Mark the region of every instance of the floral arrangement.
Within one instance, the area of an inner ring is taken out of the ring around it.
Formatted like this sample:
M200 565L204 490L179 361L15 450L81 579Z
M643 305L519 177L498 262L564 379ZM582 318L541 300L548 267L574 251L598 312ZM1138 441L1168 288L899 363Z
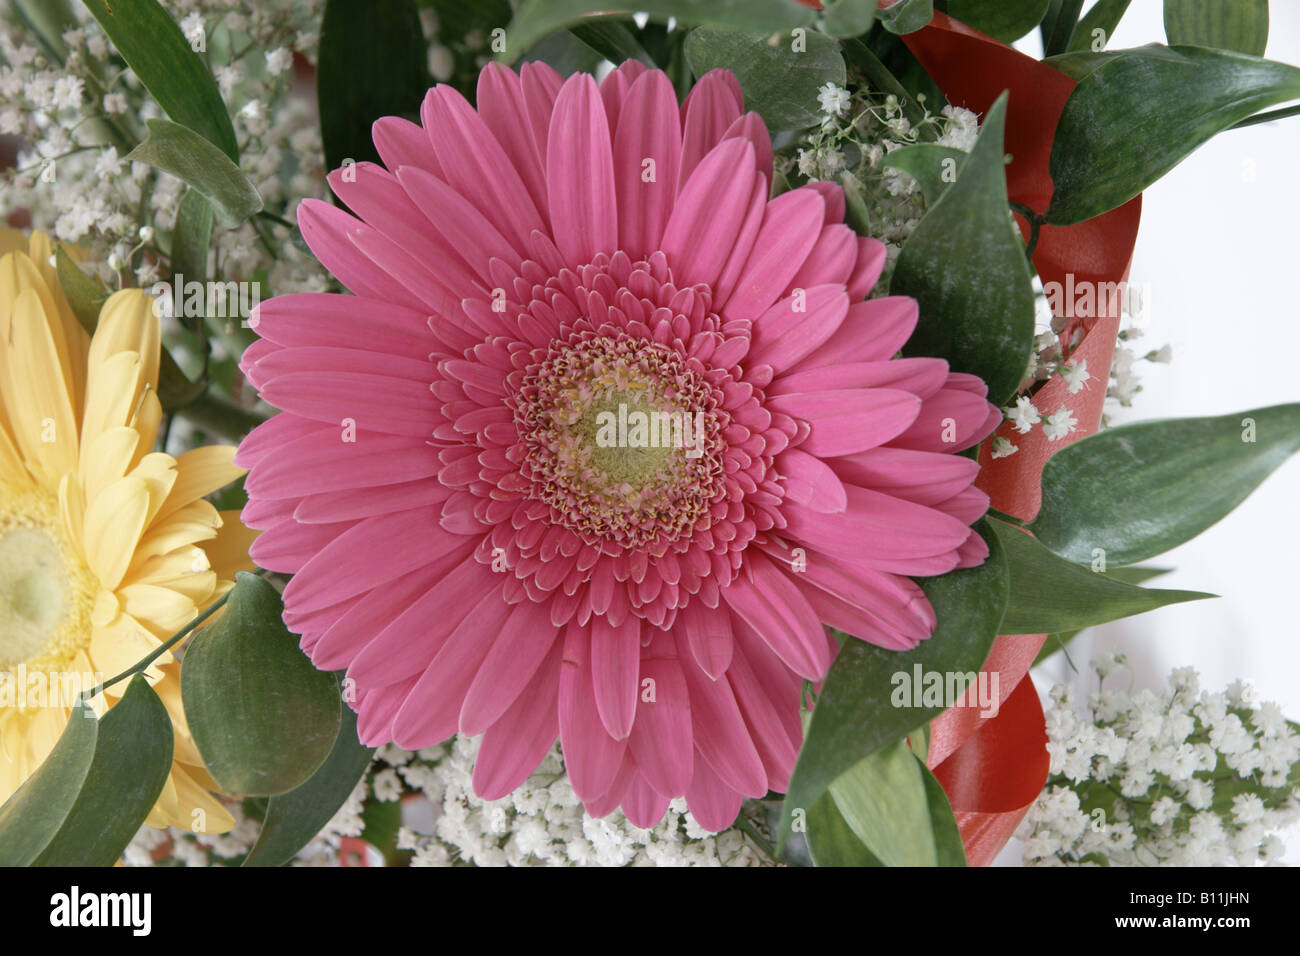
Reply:
M7 0L0 43L0 212L0 587L0 863L8 865L988 865L1017 833L1030 863L1135 865L1273 860L1297 811L1300 735L1275 706L1199 691L1194 673L1177 671L1164 691L1098 689L1083 716L1060 688L1045 712L1028 670L1086 627L1211 595L1150 587L1147 562L1222 519L1300 445L1300 404L1110 427L1105 402L1133 403L1138 361L1168 362L1168 346L1139 353L1129 271L1144 189L1216 133L1295 114L1300 69L1266 59L1267 3L1237 10L1165 0L1167 45L1109 49L1128 2L1064 0L647 1L639 14L576 1ZM1010 45L1037 30L1043 59Z

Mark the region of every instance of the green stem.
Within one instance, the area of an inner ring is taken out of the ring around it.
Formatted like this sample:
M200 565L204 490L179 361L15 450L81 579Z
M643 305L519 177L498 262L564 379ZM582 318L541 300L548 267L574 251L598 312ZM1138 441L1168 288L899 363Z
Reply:
M780 862L775 850L771 843L762 837L748 820L742 816L737 817L735 827L743 833L753 842L770 858L775 861Z
M143 671L159 657L182 640L225 605L234 589L227 592L193 620L147 656L123 672L110 679L103 682L90 692L82 696L88 702L107 688L125 679Z
M209 390L187 404L176 409L176 413L205 430L216 433L228 439L238 441L255 427L268 420L269 416L245 408L217 393Z

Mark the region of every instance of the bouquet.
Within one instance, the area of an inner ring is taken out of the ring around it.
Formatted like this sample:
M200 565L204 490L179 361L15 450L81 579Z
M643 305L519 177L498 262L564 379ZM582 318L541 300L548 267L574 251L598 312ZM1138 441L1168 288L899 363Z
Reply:
M7 0L0 46L0 135L5 134L0 314L0 862L9 865L989 865L1018 829L1028 863L1136 865L1274 860L1297 809L1300 728L1242 691L1204 695L1188 670L1162 690L1097 690L1083 713L1064 688L1042 698L1028 672L1085 628L1211 594L1150 587L1150 561L1222 519L1300 445L1300 404L1110 426L1107 408L1134 402L1137 363L1169 361L1168 347L1134 353L1142 288L1128 280L1144 190L1214 135L1297 113L1300 69L1265 58L1269 4L1164 0L1167 44L1111 48L1128 0L844 0L648 1L624 13L579 0L282 0Z

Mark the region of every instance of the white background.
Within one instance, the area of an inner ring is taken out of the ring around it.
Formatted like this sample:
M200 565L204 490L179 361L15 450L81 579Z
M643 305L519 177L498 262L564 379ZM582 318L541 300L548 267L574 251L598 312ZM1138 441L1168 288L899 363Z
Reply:
M1300 168L1300 116L1217 135L1144 193L1141 225L1130 280L1145 285L1152 300L1141 323L1146 335L1131 346L1141 354L1169 342L1174 350L1170 366L1139 363L1144 388L1130 408L1115 411L1113 422L1222 414L1300 400L1300 314L1295 287L1300 277L1300 194L1295 177ZM1160 687L1171 668L1190 665L1200 670L1203 688L1220 689L1239 677L1253 680L1261 699L1277 701L1292 720L1300 719L1300 627L1297 622L1300 522L1300 461L1292 458L1224 520L1189 543L1147 563L1177 568L1150 585L1218 593L1221 598L1170 607L1086 631L1071 646L1071 657L1082 670L1095 651L1124 651L1136 671L1135 687ZM1108 45L1113 50L1165 41L1160 0L1135 0ZM1273 0L1267 58L1300 66L1300 2ZM1059 659L1034 672L1040 691L1070 678L1081 691L1086 682ZM1288 864L1300 864L1300 827L1287 832ZM1042 55L1036 33L1016 45L1029 54ZM998 862L1011 864L1020 858L1012 846Z

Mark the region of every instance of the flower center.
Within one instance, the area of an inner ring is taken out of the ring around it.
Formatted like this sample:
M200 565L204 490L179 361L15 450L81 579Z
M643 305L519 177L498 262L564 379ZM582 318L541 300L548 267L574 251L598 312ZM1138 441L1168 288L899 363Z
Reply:
M655 541L668 542L688 533L718 494L721 447L713 390L673 348L626 334L605 334L607 330L579 332L552 344L545 357L524 379L515 408L516 425L528 448L522 471L533 480L534 495L554 507L561 521L590 540L601 538L628 547L640 547Z
M61 529L55 500L33 492L9 493L8 489L0 489L0 670L26 663L31 669L62 665L89 641L94 589L93 576L71 550Z

